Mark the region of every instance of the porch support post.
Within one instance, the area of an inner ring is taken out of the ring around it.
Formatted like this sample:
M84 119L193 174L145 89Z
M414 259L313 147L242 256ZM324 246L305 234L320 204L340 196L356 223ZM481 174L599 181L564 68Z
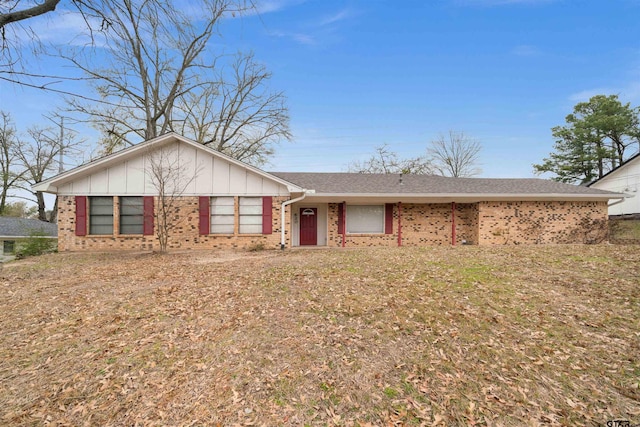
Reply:
M456 226L455 222L456 204L455 202L452 202L451 220L452 226L452 246L456 246Z
M343 221L342 228L343 232L342 239L342 247L344 248L346 245L346 218L347 212L346 205L346 201L344 201L342 205L343 211L342 219Z
M402 246L402 202L398 202L398 247Z

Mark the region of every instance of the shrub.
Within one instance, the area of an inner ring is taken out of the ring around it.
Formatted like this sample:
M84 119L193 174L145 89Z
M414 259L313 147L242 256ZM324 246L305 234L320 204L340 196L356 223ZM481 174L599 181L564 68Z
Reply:
M609 237L609 227L608 220L604 219L592 219L587 217L582 219L576 227L569 232L568 237L569 243L598 244L606 242Z
M263 242L257 242L247 248L248 251L251 252L257 252L265 250L266 248Z
M36 256L55 251L56 247L56 243L54 239L45 237L44 233L36 231L31 233L29 237L21 243L19 248L16 251L16 258L19 259L31 256Z

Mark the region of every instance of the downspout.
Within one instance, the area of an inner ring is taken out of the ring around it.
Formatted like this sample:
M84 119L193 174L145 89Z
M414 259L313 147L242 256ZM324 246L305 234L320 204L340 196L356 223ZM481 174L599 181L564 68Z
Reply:
M398 247L402 246L402 202L398 202Z
M609 207L614 206L623 202L628 198L633 198L634 196L632 195L628 197L624 197L620 199L615 202L611 203L607 205Z
M285 232L285 211L287 206L305 199L307 194L307 190L303 190L303 194L300 197L283 202L281 206L281 249L284 250L286 245ZM291 230L291 235L293 238L293 224L290 224Z
M452 246L455 246L456 244L456 226L455 221L456 203L454 202L452 202Z

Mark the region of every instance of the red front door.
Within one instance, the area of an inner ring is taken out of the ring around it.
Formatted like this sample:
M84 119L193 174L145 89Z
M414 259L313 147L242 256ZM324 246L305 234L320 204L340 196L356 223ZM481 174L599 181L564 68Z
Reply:
M317 245L317 208L300 208L300 245Z

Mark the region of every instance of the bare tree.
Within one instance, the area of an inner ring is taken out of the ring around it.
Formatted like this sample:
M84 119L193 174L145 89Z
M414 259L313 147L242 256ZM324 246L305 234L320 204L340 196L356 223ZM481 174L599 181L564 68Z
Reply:
M365 173L392 174L432 174L432 168L429 160L423 157L400 159L396 153L390 150L388 144L383 144L382 146L376 147L375 152L369 159L361 162L353 162L348 165L348 172Z
M52 128L35 126L27 129L28 139L22 141L16 149L16 154L21 166L25 171L21 178L21 184L19 188L31 194L33 198L29 199L37 204L38 210L38 219L46 222L55 218L47 218L45 200L42 191L32 191L31 186L45 179L50 175L58 172L61 154L68 154L79 148L83 141L78 140L75 132L69 131L64 134L64 139L60 139L60 134Z
M105 136L103 141L106 154L121 146L156 137L172 130L178 130L203 142L212 141L224 152L243 160L253 159L253 163L261 163L272 151L271 144L283 138L290 138L288 113L282 93L271 93L265 88L271 74L254 61L253 55L237 55L229 77L221 70L227 58L210 50L211 41L223 16L245 12L252 4L247 0L202 0L190 3L187 12L168 1L123 0L118 2L102 0L86 6L84 11L95 10L96 16L103 16L108 25L104 32L108 67L96 67L90 53L80 48L60 53L86 74L102 102L98 104L77 100L71 100L73 108L84 115ZM194 10L201 15L194 18Z
M147 173L153 186L157 193L157 205L154 210L155 232L162 252L166 252L172 231L184 221L185 215L178 215L186 188L191 184L198 174L197 170L189 174L189 165L181 162L177 146L168 148L162 148L147 154Z
M427 149L427 154L432 160L433 166L435 171L443 176L460 177L471 177L480 174L481 170L477 165L479 154L482 148L480 142L467 136L464 132L459 132L450 130L447 135L440 135L439 138L432 141Z
M0 31L2 31L3 27L8 24L32 18L50 12L54 11L60 0L44 0L39 4L25 6L20 3L30 3L28 2L21 2L19 0L0 1Z
M237 53L228 76L221 70L217 79L187 93L178 101L178 111L174 118L175 124L183 135L192 136L194 140L211 146L217 150L237 159L260 166L273 154L273 144L282 140L291 138L288 109L285 104L285 95L281 92L270 92L266 86L271 75L264 66L256 62L253 54L243 54ZM178 120L182 121L180 126Z
M0 215L3 215L7 204L7 198L10 197L10 191L16 188L25 171L19 161L17 150L19 146L19 142L14 124L9 113L0 110L0 172L1 176L0 211Z

